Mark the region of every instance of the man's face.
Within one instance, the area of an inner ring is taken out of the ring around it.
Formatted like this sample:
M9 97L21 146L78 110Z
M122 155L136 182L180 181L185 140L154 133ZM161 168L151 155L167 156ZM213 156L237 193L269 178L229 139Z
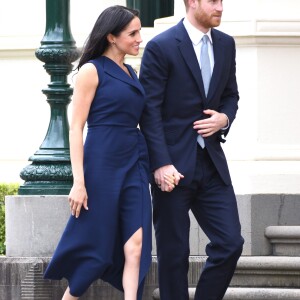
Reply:
M195 3L195 12L194 16L196 21L201 28L205 31L212 27L216 27L220 25L223 9L223 5L222 0L196 0Z

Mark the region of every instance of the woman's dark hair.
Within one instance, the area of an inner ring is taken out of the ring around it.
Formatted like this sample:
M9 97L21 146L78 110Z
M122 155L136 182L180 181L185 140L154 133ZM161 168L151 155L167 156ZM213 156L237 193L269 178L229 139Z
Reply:
M77 67L78 71L81 67L81 66L90 60L102 55L108 46L108 42L107 37L109 33L115 36L118 36L134 18L139 16L139 11L122 6L116 5L107 8L101 13L96 22L90 34L85 43L82 54Z

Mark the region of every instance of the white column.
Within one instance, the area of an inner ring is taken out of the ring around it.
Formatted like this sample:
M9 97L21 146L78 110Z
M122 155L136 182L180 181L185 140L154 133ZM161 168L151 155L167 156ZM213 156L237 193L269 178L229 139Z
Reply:
M300 20L297 15L300 8L300 3L292 0L285 1L285 6L281 5L280 1L269 1L265 0L249 1L232 0L224 2L224 11L223 20L220 29L234 36L237 44L237 76L240 93L240 108L236 119L224 148L228 157L235 188L238 193L300 193L300 144L299 119L300 103L299 99L300 87L297 81L300 65Z

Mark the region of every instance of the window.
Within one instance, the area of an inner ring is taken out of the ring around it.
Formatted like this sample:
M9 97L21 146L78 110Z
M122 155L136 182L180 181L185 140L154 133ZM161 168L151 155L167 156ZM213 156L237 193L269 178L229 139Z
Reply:
M173 16L174 14L174 0L127 0L127 5L128 7L136 9L140 11L140 15L141 21L143 27L153 27L154 25L154 20L160 18L164 17Z

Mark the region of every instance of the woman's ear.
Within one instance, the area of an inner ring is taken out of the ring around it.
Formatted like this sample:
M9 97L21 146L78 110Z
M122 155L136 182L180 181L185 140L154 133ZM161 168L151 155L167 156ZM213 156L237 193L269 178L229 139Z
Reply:
M115 44L115 39L114 34L113 36L110 32L107 36L107 39L110 44Z

